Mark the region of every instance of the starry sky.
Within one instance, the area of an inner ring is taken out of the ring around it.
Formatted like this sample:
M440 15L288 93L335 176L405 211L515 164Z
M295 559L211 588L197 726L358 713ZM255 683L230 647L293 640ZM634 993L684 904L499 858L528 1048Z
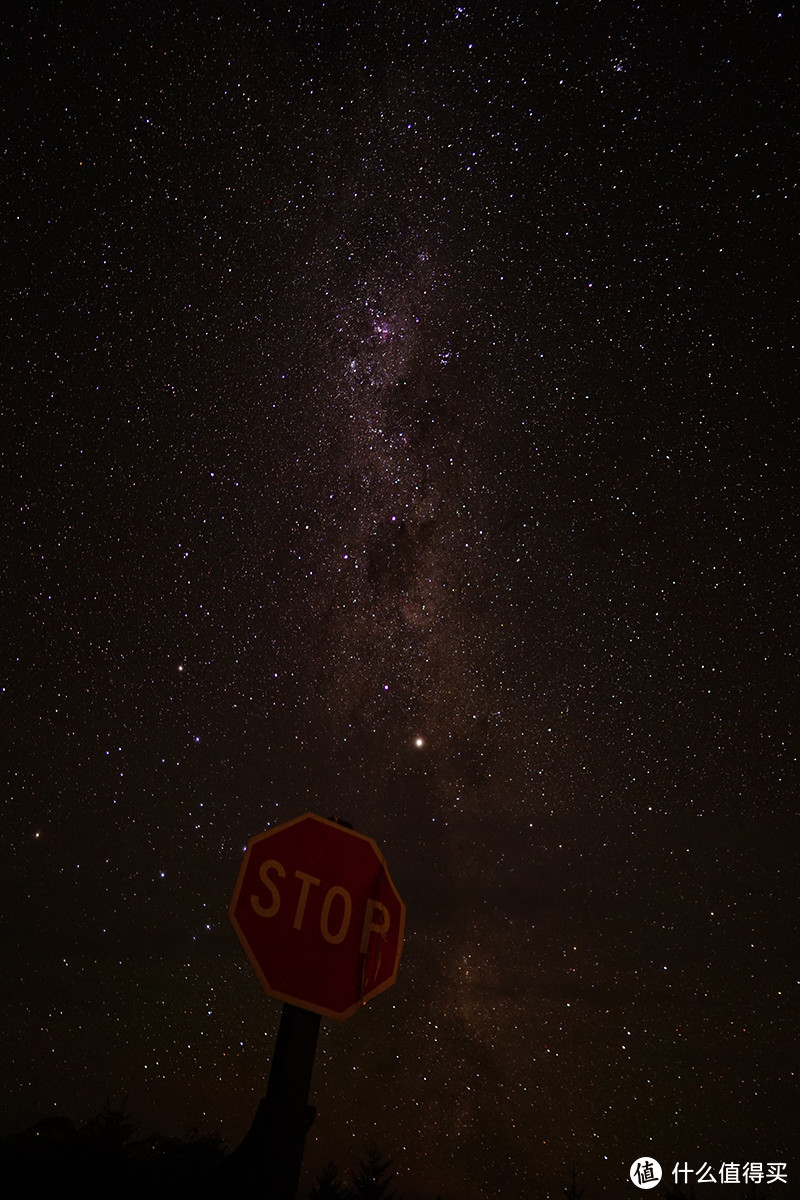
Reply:
M79 1122L123 1097L146 1129L217 1131L237 1145L262 1094L281 1006L264 996L225 915L246 843L255 834L309 810L345 819L378 842L409 911L397 985L345 1023L323 1022L311 1095L319 1114L307 1142L307 1178L329 1159L353 1165L371 1140L392 1156L406 1200L560 1196L574 1162L591 1197L623 1195L633 1159L651 1153L663 1164L783 1159L796 1179L797 799L793 746L793 363L796 30L778 2L320 3L52 3L19 4L3 29L4 611L3 1059L2 1132L57 1111Z

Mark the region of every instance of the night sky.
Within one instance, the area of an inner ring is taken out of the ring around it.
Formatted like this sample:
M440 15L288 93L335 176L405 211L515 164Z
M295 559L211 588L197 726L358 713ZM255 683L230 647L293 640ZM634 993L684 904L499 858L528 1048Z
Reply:
M789 1183L770 1192L797 1195L797 796L791 733L794 635L793 338L797 39L779 3L305 3L61 3L17 4L3 31L3 489L5 810L2 841L3 1133L57 1112L80 1122L123 1098L144 1129L216 1131L237 1145L263 1092L281 1006L264 995L226 915L248 838L308 810L345 819L378 842L409 911L398 983L345 1023L322 1022L305 1177L330 1159L350 1167L373 1141L392 1157L405 1200L560 1196L576 1163L588 1197L629 1195L632 1160L650 1153L664 1166L787 1161Z

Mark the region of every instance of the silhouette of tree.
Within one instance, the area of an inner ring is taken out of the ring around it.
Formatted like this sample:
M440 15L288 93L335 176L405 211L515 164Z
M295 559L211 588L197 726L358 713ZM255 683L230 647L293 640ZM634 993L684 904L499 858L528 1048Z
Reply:
M570 1169L570 1184L564 1188L566 1200L581 1200L585 1193L585 1188L578 1187L577 1178L577 1168L573 1165Z
M128 1159L138 1169L139 1173L164 1182L192 1184L193 1189L201 1183L206 1188L210 1187L210 1175L223 1159L226 1147L224 1140L215 1134L201 1135L196 1127L182 1137L165 1137L157 1134L130 1144Z
M319 1173L313 1185L308 1200L345 1200L348 1194L343 1182L339 1178L339 1173L336 1164L332 1162L326 1165Z
M349 1194L356 1200L399 1200L395 1192L390 1191L390 1186L395 1174L391 1171L392 1161L375 1147L371 1146L368 1150L366 1156L359 1164L357 1171L350 1171L352 1182Z
M133 1120L127 1108L127 1098L124 1098L118 1107L113 1106L110 1100L106 1100L99 1114L89 1120L80 1132L82 1138L95 1146L117 1153L121 1152L139 1128L139 1123Z
M111 1195L117 1200L139 1200L143 1195L152 1200L189 1194L196 1200L219 1196L215 1170L223 1155L224 1143L215 1135L200 1135L196 1128L183 1138L168 1138L157 1135L132 1141L139 1124L132 1120L125 1104L115 1107L109 1102L78 1131L72 1122L62 1117L47 1117L22 1132L0 1140L0 1194L15 1196L57 1195L70 1190L85 1200L104 1200Z
M75 1125L67 1118L52 1116L43 1119L21 1132L4 1137L0 1143L0 1192L9 1195L41 1195L51 1188L55 1189L64 1178L75 1176L83 1148Z

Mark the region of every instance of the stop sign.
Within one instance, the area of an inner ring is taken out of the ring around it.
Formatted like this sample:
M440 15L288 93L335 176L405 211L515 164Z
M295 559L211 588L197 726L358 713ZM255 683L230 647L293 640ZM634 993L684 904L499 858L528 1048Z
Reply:
M390 878L384 858L372 839L310 812L253 837L247 847L229 910L230 919L267 995L341 1021L395 981L403 940L405 908Z

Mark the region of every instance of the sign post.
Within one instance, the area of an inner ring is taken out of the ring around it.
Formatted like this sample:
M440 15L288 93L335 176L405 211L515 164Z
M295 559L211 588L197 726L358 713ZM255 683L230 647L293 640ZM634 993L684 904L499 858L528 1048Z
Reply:
M240 1179L266 1184L269 1200L293 1200L299 1178L306 1135L316 1112L308 1104L308 1094L321 1015L343 1020L395 982L403 940L406 909L393 884L383 856L373 840L337 822L308 813L254 837L248 844L229 909L230 920L266 993L284 1003L267 1089L247 1136L227 1162Z
M260 1101L250 1128L239 1146L227 1160L227 1169L242 1189L275 1200L294 1200L301 1171L306 1136L315 1118L315 1109L307 1103L320 1021L319 1015L286 1003L282 1010L265 1097Z

